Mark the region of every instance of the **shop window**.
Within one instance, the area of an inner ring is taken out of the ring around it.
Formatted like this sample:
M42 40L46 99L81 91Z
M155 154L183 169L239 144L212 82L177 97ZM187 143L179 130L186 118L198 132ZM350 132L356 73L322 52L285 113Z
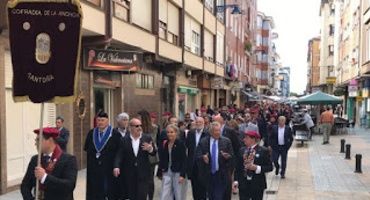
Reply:
M130 0L115 0L113 4L113 10L114 16L125 21L129 21L130 12Z
M153 89L154 87L154 76L145 74L141 74L140 73L136 74L136 86L137 88L148 89Z

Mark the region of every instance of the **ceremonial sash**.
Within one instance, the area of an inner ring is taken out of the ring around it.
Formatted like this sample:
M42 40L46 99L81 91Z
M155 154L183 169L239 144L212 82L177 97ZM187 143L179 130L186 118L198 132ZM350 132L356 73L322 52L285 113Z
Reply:
M99 133L99 129L97 128L94 129L93 138L94 145L97 153L96 154L96 158L99 158L101 154L101 152L104 148L108 142L112 134L113 128L112 130L112 126L109 125L105 132L104 132L102 137L100 139Z

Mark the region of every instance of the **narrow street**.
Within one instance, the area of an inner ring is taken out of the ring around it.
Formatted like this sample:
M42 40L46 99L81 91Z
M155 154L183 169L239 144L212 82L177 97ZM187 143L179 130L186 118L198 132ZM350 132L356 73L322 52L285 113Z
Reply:
M306 200L370 200L370 136L366 130L360 129L352 129L348 135L341 135L331 136L330 145L322 145L322 135L315 135L312 141L307 143L303 146L294 144L289 152L286 179L282 180L272 172L268 174L267 180L268 184L268 188L266 191L265 200L289 200L293 199ZM85 194L85 175L86 171L82 170L79 174L78 183L75 193L75 200L84 200ZM339 153L340 149L340 139L344 139L352 145L351 154L351 160L346 160L343 153ZM362 154L363 158L362 166L363 174L354 173L355 167L355 154ZM19 190L0 196L0 200L7 200L22 199ZM161 186L160 180L156 179L156 195L155 199L159 199L159 194ZM188 199L191 200L191 187L188 183ZM239 199L238 196L233 196L233 199Z

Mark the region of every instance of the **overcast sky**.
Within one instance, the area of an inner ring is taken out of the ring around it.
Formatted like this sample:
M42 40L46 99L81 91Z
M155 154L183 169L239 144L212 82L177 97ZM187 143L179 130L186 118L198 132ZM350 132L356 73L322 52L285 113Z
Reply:
M319 16L320 0L257 0L257 4L258 10L263 12L268 16L272 16L275 23L275 32L279 33L279 38L275 41L278 53L280 54L282 66L291 66L291 92L302 93L305 89L307 82L307 47L309 39L310 39L319 35L320 27L320 20Z

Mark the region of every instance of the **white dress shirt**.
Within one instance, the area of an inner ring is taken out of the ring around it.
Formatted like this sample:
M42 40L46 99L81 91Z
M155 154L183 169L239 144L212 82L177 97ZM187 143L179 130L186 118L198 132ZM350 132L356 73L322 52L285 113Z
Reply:
M196 136L195 134L196 138L196 146L198 146L202 133L203 130L200 130L199 133L196 129Z
M130 134L130 136L132 140L132 145L133 151L136 157L137 157L140 146L140 140L142 136L141 134L137 139L133 138Z
M220 170L219 169L219 165L218 161L219 157L218 158L219 152L219 146L218 144L219 140L215 140L212 136L210 139L210 146L211 160L213 156L215 156L216 162L217 160L216 165L216 171ZM212 155L212 147L214 140L216 143L216 154L217 155ZM212 166L212 162L210 159L210 163Z
M281 145L285 145L285 136L284 138L285 132L285 126L283 127L278 126L278 144Z
M40 184L44 184L46 180L48 174L45 173L40 182L42 183ZM54 153L51 153L48 155L50 158L51 160L53 154ZM46 162L50 162L50 160L48 161ZM44 153L44 155L45 155L45 154Z

